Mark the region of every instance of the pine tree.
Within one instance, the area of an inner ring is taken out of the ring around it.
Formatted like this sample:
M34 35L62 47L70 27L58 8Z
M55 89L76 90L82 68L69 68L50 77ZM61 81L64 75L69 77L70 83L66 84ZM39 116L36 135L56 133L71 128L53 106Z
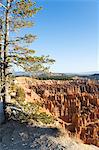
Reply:
M22 34L23 29L32 27L34 24L33 20L33 16L40 10L41 10L41 7L36 7L36 3L31 0L5 0L3 5L3 0L0 4L4 7L0 7L0 25L2 28L0 29L1 33L0 38L0 67L1 75L0 73L1 79L3 84L1 84L2 90L1 88L1 93L3 93L2 100L3 98L4 109L5 111L5 103L7 102L8 98L8 87L9 87L8 83L10 71L16 64L17 67L21 67L24 70L30 72L34 72L39 70L42 71L47 70L48 68L46 64L55 62L54 61L54 60L49 58L49 56L41 56L39 57L34 55L36 51L28 48L28 44L32 43L37 37L35 35L29 34ZM20 32L21 30L21 34Z

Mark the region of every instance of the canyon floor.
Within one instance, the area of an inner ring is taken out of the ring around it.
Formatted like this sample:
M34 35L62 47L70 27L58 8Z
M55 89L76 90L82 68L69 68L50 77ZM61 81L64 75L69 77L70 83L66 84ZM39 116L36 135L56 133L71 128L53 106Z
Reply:
M78 142L73 139L69 138L66 134L63 134L58 128L50 127L52 126L48 127L43 125L29 125L25 123L21 123L16 121L11 120L6 123L0 126L0 150L99 150L99 148L95 146L91 145L83 144L78 141Z

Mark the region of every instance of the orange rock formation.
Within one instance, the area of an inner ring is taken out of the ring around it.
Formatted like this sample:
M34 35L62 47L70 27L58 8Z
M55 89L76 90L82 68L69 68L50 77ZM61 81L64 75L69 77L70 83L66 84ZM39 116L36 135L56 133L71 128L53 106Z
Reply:
M29 89L37 94L43 101L43 107L47 109L54 115L61 120L60 122L63 127L67 129L71 135L76 135L76 136L84 141L84 143L91 144L95 144L93 145L99 146L99 99L99 85L98 81L84 80L64 81L56 81L52 80L54 81L39 81L34 84L35 83L33 83L29 85ZM30 96L30 91L29 94Z

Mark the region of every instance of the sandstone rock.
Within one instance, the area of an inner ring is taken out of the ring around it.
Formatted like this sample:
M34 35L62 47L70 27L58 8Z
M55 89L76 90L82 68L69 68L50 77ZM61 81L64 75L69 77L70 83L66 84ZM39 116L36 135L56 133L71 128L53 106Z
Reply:
M35 85L34 83L29 83L29 89L27 89L27 91L26 95L29 95L32 99L37 96L38 101L41 97L41 102L43 102L43 107L45 107L47 109L54 115L62 120L63 121L59 123L64 127L64 125L66 129L67 127L71 132L75 132L76 136L81 138L85 143L92 144L99 146L98 142L99 130L99 124L97 123L99 118L99 86L98 82L89 80L81 80L77 79L79 80L69 81L35 81ZM65 123L70 123L70 125L65 125ZM28 90L32 90L31 91L29 94ZM34 92L36 94L31 94Z

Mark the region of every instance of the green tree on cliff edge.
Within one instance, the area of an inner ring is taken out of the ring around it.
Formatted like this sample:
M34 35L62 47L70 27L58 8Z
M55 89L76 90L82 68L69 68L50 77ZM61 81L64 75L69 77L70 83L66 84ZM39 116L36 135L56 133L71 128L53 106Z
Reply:
M2 97L3 101L3 110L5 110L5 104L8 98L8 85L9 87L8 80L11 68L16 65L17 67L21 67L23 70L28 71L46 70L47 69L46 64L55 62L54 61L54 60L49 58L49 56L42 56L38 57L34 55L36 51L28 48L28 44L32 43L36 38L36 36L31 34L22 34L23 29L21 28L29 28L33 26L34 24L33 20L33 16L40 10L41 10L41 7L36 7L36 3L32 0L3 0L5 1L0 1L0 46L0 78L1 80L0 85L1 83L0 92L0 96ZM21 30L21 34L20 32Z

